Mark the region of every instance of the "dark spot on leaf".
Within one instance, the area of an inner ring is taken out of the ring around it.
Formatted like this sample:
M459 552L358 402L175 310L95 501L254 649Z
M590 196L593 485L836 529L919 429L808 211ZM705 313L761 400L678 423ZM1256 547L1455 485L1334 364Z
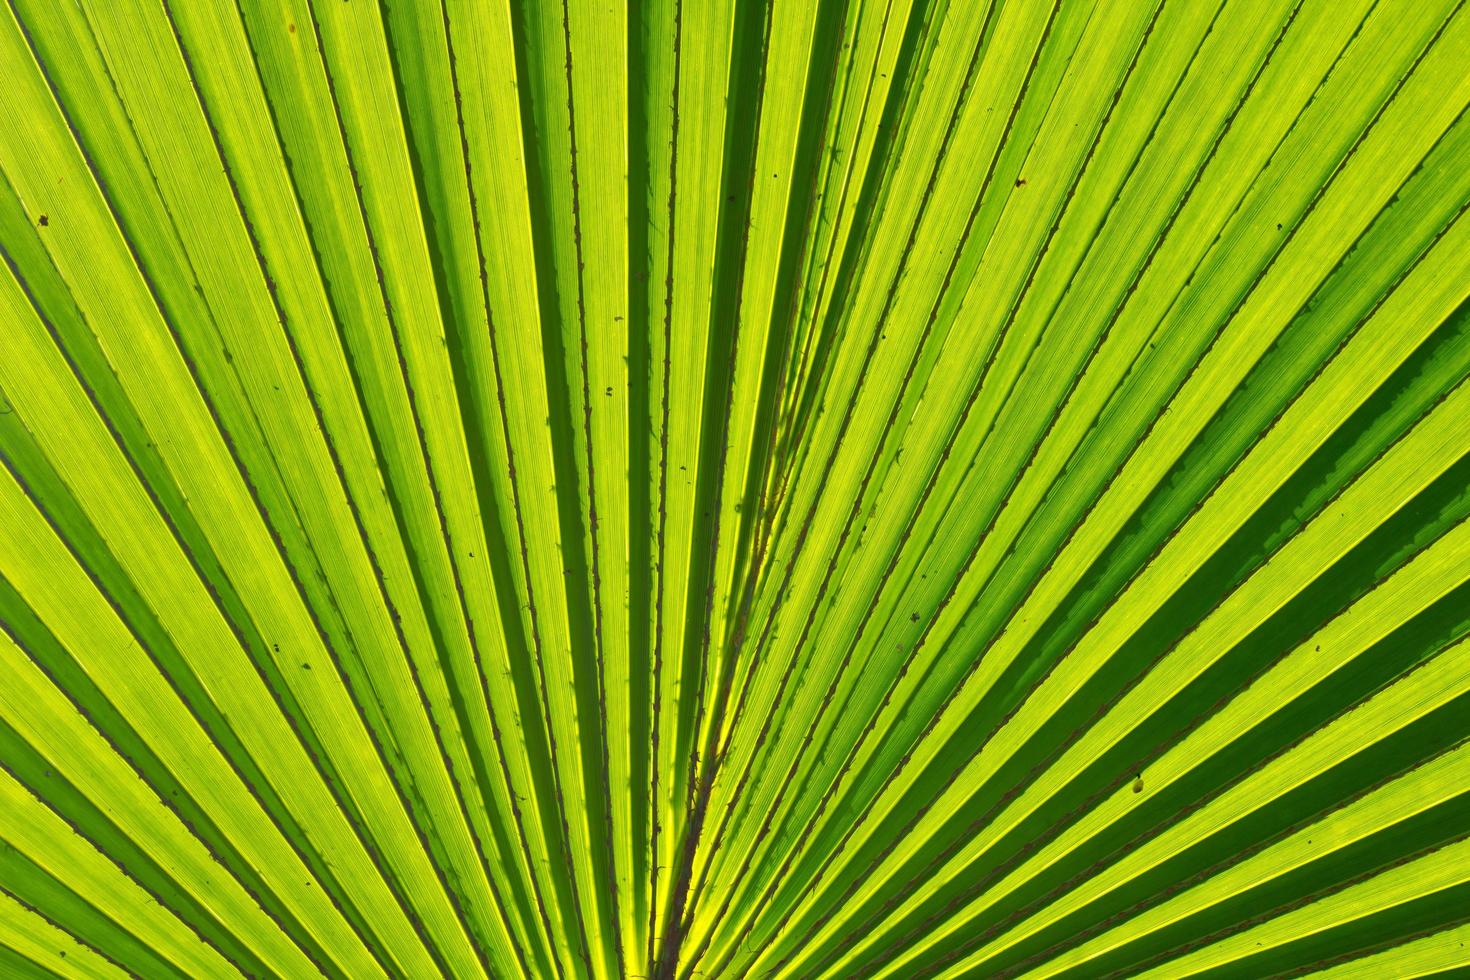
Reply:
M1132 786L1132 790L1135 794L1143 792L1143 783L1141 775L1136 776Z
M38 218L38 225L41 227L47 227L49 224L49 216L45 214L41 214Z

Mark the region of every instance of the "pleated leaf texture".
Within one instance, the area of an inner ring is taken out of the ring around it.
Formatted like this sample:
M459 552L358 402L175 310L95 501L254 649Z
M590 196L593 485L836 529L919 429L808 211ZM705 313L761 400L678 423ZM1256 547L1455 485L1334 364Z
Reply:
M0 977L571 978L838 980L1019 977L1445 977L1470 972L1470 17L1464 0L2 0L0 51Z

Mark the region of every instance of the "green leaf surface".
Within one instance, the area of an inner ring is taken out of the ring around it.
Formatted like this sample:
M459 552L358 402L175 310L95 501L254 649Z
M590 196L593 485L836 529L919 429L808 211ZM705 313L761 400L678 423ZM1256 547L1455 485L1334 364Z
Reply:
M1470 961L1470 12L1457 0L8 0L0 12L0 853L0 975L7 977L796 978L1454 976Z

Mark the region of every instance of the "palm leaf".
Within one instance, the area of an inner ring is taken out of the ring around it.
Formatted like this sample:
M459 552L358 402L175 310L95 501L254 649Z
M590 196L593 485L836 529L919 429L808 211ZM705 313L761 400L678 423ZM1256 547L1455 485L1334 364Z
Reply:
M6 0L0 23L0 787L0 973L6 976L783 977L1428 976L1470 969L1470 218L1470 16L1453 0L641 0L631 3L434 0Z

